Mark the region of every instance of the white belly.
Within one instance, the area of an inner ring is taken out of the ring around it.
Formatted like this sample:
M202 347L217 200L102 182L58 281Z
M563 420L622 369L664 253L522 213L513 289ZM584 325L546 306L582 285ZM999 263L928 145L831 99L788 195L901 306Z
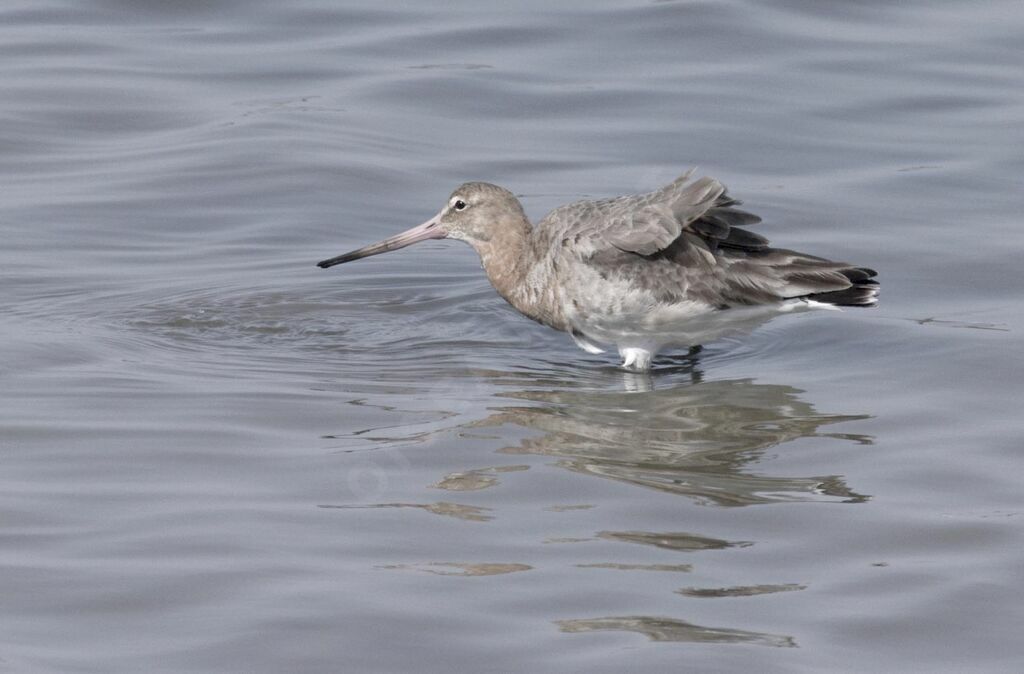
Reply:
M837 309L832 305L797 299L762 305L721 310L702 303L690 302L668 305L656 305L643 312L624 312L613 314L582 314L578 312L566 311L568 321L573 329L573 337L579 346L592 353L602 352L607 345L615 345L621 353L631 349L646 351L652 355L669 348L682 348L700 345L728 336L745 334L774 317L786 313L794 313L817 309Z

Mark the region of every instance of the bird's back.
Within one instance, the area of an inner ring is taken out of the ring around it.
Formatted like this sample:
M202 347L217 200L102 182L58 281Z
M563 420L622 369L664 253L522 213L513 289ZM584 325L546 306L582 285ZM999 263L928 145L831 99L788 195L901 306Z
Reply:
M667 186L646 194L571 203L554 210L539 223L534 234L544 273L537 275L553 282L567 322L581 328L615 324L615 330L676 329L672 325L724 310L758 307L777 308L791 299L826 304L867 306L874 304L878 285L872 279L874 271L786 249L771 248L765 238L745 228L760 223L760 217L741 210L722 184L711 178L692 180L690 172Z

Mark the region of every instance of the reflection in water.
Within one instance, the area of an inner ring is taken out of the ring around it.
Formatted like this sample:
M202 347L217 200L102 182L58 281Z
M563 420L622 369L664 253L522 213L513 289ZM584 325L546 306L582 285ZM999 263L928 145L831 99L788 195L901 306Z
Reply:
M778 635L723 628L713 628L696 625L678 619L644 616L626 616L589 619L563 620L555 621L562 631L573 633L597 631L631 631L643 634L653 641L707 643L746 643L778 647L796 647L795 641L791 636Z
M596 539L583 537L548 537L541 542L544 544L566 544L590 542Z
M483 489L497 485L499 481L496 475L500 473L528 470L530 466L524 465L516 465L512 466L501 466L477 469L449 474L432 486L438 488L453 491L471 491Z
M754 596L766 594L804 590L807 586L798 584L761 584L763 585L740 586L717 588L683 588L675 591L679 594L690 597L705 598L740 597Z
M616 563L590 563L588 564L576 564L576 568L586 568L609 569L628 571L636 570L651 571L674 572L688 572L692 571L692 565L688 564L638 564Z
M417 570L437 575L454 576L492 576L531 570L533 566L517 563L467 563L445 562L432 562L418 565L408 564L384 565L375 568L394 570Z
M684 533L657 533L630 531L621 532L604 531L597 535L607 540L636 543L655 546L659 548L680 551L716 550L734 547L747 547L754 544L748 541L741 541L733 542Z
M565 505L556 505L543 508L545 511L556 512L566 512L578 510L588 510L594 507L592 504L569 504Z
M870 436L819 432L824 425L869 418L863 415L829 415L820 413L797 396L803 392L790 386L759 384L749 379L696 382L654 391L650 377L629 375L628 391L554 389L547 385L531 390L502 394L527 404L501 407L488 418L471 424L472 428L512 424L541 432L541 436L524 439L519 445L500 450L510 454L538 454L556 457L565 469L691 497L702 503L732 506L816 499L862 502L868 498L851 490L840 476L779 477L754 475L744 471L769 448L801 438L835 438L870 444Z
M483 522L493 520L492 516L486 514L490 508L445 502L436 502L427 504L409 503L350 504L333 505L323 504L317 507L327 509L356 509L379 508L410 508L419 509L439 515L470 521Z
M768 449L799 439L826 438L870 444L869 436L822 432L826 425L862 419L867 416L821 414L799 397L803 392L790 386L757 383L749 379L705 381L692 366L654 377L603 371L471 371L473 381L485 381L483 400L492 404L495 397L504 404L489 407L484 419L436 430L409 429L407 443L400 437L359 436L387 449L433 439L441 433L475 444L476 428L500 429L486 440L505 439L495 446L504 454L555 456L556 465L572 471L691 498L704 505L739 506L791 501L826 500L853 503L868 499L849 488L840 476L765 476L751 473ZM556 620L562 632L625 631L640 633L657 642L749 644L788 648L797 646L793 636L700 625L671 617L628 615ZM641 547L660 557L667 552L690 554L706 551L748 548L754 543L637 524L622 530L593 528L591 537L554 536L541 539L546 544L592 543L601 540ZM428 487L472 494L495 487L515 473L534 474L526 461L486 467L470 467L443 475ZM580 573L690 572L693 565L662 559L620 560L577 558L573 566ZM380 566L450 576L486 576L531 570L533 564L434 562ZM690 598L747 598L806 589L803 583L664 588ZM412 508L475 522L490 521L493 512L486 508L450 503L395 502L334 507ZM566 511L591 509L594 504L570 502L545 506L544 511L553 518ZM448 396L435 389L429 399L459 405L467 400L456 386ZM480 397L474 397L470 409L479 410ZM443 411L442 419L457 414Z

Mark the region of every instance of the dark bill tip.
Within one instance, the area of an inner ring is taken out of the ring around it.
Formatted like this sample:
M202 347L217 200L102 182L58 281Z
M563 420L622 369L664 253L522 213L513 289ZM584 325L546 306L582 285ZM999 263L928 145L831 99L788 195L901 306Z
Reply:
M317 267L325 269L335 265L350 261L354 259L359 259L349 254L343 255L321 261L316 264Z
M424 240L444 238L447 234L439 224L441 213L433 218L419 225L404 232L379 242L341 255L318 262L316 266L324 269L340 264L370 256L392 251Z

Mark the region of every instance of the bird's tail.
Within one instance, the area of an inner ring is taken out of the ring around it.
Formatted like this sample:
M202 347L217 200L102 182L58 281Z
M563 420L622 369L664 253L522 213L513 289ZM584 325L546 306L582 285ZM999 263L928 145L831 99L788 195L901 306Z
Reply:
M808 294L806 299L820 302L837 306L876 306L880 285L874 278L878 272L869 268L850 268L838 271L851 281L850 287L840 290Z

